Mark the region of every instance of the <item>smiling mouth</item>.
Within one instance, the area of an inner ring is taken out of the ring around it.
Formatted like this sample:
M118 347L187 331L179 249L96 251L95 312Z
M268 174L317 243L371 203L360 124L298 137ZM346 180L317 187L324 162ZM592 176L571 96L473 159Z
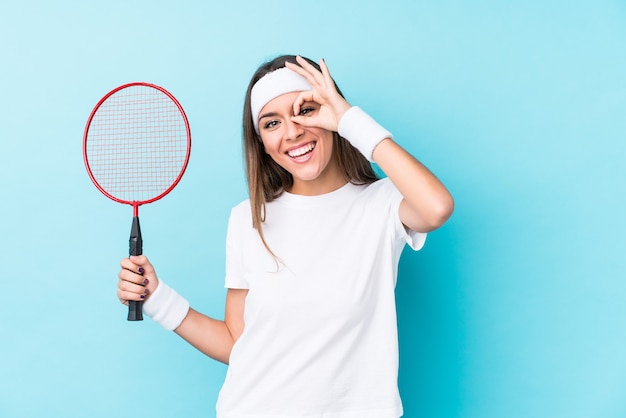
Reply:
M287 155L292 158L298 158L303 156L309 153L315 148L316 144L315 142L310 142L298 148L297 148L287 151Z

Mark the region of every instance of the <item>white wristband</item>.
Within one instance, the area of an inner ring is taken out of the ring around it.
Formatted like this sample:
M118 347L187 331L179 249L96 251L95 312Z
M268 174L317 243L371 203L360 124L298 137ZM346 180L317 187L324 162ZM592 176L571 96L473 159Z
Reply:
M386 138L394 139L392 134L385 129L359 107L353 106L345 112L338 124L338 133L360 151L369 161L373 161L372 156L374 149L380 142Z
M159 281L157 288L143 304L143 312L164 328L169 331L176 329L182 322L185 318L189 309L189 305L188 301L162 281Z

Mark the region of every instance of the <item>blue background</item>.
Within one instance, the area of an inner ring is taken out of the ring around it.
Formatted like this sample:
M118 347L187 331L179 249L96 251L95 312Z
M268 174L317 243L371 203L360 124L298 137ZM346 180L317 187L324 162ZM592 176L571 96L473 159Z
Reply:
M213 417L216 397L226 369L150 321L129 324L115 294L119 260L126 255L132 209L107 200L91 185L82 160L82 131L93 105L110 89L133 80L163 85L180 100L190 120L193 137L192 159L181 184L162 201L140 208L145 253L150 255L160 276L188 298L196 309L215 317L223 317L224 240L229 209L247 196L240 143L241 106L248 80L259 63L280 53L298 53L318 60L323 57L349 101L364 108L395 134L396 140L432 169L456 196L456 211L449 223L430 235L424 251L403 254L397 291L401 348L400 384L407 418L569 418L626 416L625 236L626 136L626 1L477 1L258 1L131 1L86 2L4 1L0 6L0 331L0 417L113 417L136 413L153 417Z

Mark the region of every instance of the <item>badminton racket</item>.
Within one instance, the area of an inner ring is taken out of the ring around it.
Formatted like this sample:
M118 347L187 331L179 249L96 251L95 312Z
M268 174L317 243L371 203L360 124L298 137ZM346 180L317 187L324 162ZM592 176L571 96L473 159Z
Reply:
M181 179L187 167L191 146L191 136L189 124L183 108L173 95L160 86L142 82L136 82L119 86L108 93L96 104L89 117L84 131L83 144L83 155L88 174L98 190L111 200L134 207L129 244L129 255L141 255L143 244L138 212L139 206L151 203L162 198L174 189ZM142 321L142 301L129 301L128 321Z

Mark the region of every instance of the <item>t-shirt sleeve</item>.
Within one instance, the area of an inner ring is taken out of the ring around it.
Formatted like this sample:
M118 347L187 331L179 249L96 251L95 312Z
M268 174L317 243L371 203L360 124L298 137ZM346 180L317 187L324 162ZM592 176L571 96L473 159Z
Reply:
M427 235L426 233L418 232L408 229L402 225L405 230L406 234L406 241L410 248L416 251L420 250L424 246L426 239Z
M248 222L243 218L241 205L234 208L231 212L229 219L226 240L226 245L225 288L242 289L249 289L249 283L245 280L244 267L244 251L243 234L245 226Z
M392 191L392 209L394 226L397 232L404 240L414 252L419 250L424 246L426 239L427 233L417 232L405 227L400 218L399 214L399 210L403 197L399 191L398 191L388 178L383 180L388 183L387 185Z

